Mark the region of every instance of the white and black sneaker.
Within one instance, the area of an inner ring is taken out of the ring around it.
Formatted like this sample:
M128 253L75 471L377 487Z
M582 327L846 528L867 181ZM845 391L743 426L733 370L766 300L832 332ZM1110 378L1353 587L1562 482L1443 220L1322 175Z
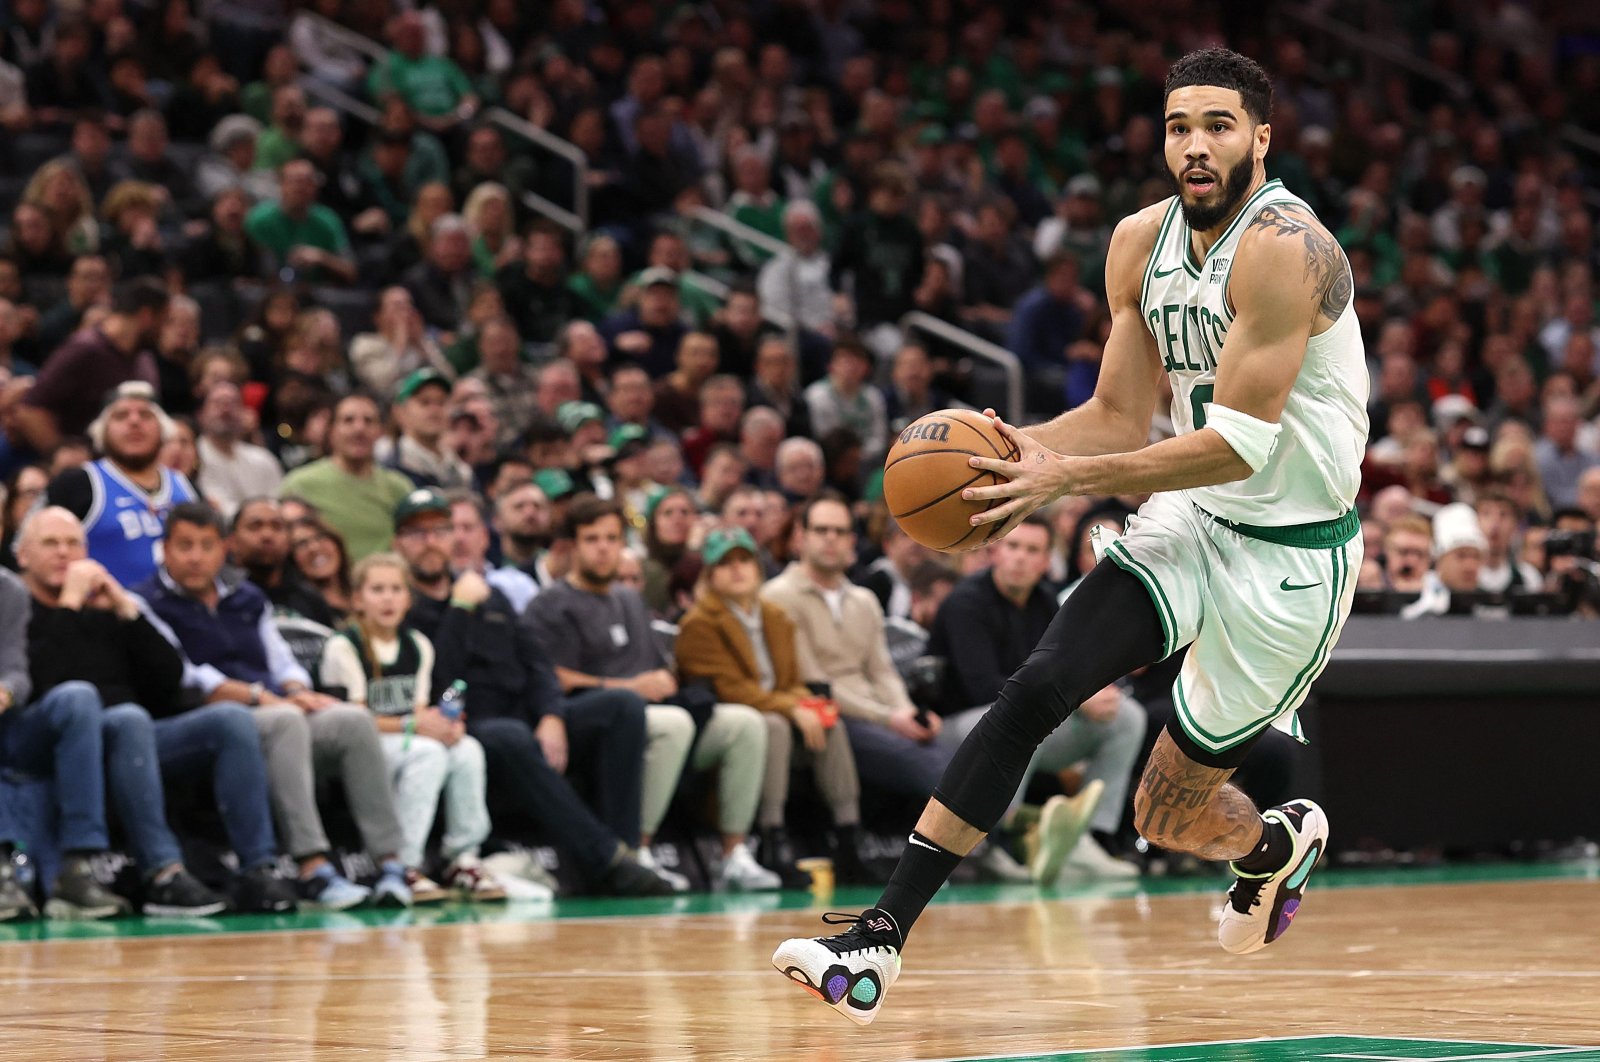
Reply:
M1279 821L1288 830L1292 843L1291 855L1280 870L1266 875L1250 875L1230 866L1237 878L1228 893L1228 901L1223 909L1218 929L1219 941L1225 950L1234 954L1247 954L1260 950L1287 932L1300 907L1309 876L1326 849L1329 833L1326 815L1318 805L1309 800L1300 799L1263 811L1263 819Z
M898 978L901 966L900 951L902 936L891 915L874 907L857 915L831 912L822 915L825 924L850 926L842 934L817 938L795 938L782 942L771 959L775 968L858 1025L869 1025L876 1017L887 990Z

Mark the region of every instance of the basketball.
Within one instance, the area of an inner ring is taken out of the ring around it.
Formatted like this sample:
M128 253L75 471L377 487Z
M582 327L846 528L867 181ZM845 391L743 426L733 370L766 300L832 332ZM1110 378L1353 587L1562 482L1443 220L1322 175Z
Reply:
M887 455L883 485L884 498L892 516L912 539L927 547L944 552L964 552L987 544L1003 525L1003 521L973 527L969 518L1005 501L967 501L960 494L965 488L1005 483L1005 476L972 468L967 462L974 456L1014 461L1019 453L980 412L963 409L948 409L927 414L904 429Z

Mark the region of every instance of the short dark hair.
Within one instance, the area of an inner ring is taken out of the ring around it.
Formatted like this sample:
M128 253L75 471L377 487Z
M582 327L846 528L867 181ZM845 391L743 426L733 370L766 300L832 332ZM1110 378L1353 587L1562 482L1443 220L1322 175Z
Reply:
M1239 93L1244 108L1253 122L1259 124L1270 121L1273 105L1272 81L1262 67L1252 59L1226 48L1212 47L1191 52L1176 61L1169 70L1164 87L1163 101L1179 88L1202 85L1231 89Z
M332 412L336 417L340 407L350 401L355 400L367 402L373 406L380 421L386 416L387 411L383 398L368 390L358 388L337 398L332 406Z
M837 491L825 488L816 494L800 503L796 514L799 524L802 528L809 528L809 518L812 511L818 504L827 503L842 505L851 516L853 529L853 515L850 510L850 505L847 499Z
M170 540L177 525L183 524L198 528L215 530L220 537L226 537L226 530L221 514L207 502L193 501L178 504L171 509L167 517L162 541Z
M132 315L147 309L162 312L167 308L169 301L168 291L163 284L151 277L136 277L121 284L114 290L112 310L119 315Z
M266 495L253 495L242 500L238 505L231 519L228 523L228 532L230 536L237 530L242 519L247 510L254 506L264 504L273 506L275 509L280 508L280 502L278 498Z
M958 581L959 575L946 565L934 560L924 560L914 567L907 580L913 594L925 594L941 583L953 584Z
M569 504L564 523L565 538L576 540L577 531L592 525L609 516L615 516L625 530L628 524L621 505L616 500L602 499L593 494L586 493L578 496Z
M1019 524L1018 527L1029 526L1038 527L1044 530L1047 536L1047 544L1053 544L1055 537L1054 529L1049 519L1040 512L1029 513Z

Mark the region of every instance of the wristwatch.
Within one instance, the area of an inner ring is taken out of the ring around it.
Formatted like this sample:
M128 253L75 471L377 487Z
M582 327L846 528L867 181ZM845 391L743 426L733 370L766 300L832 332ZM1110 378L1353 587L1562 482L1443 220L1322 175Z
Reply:
M263 683L259 682L255 682L250 684L248 688L250 698L249 703L251 707L258 706L262 703L262 698L265 688Z

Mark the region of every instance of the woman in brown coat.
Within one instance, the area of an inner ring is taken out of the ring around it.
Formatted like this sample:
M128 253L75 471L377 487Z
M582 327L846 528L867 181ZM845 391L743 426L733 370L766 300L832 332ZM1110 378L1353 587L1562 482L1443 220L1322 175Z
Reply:
M833 813L835 829L835 878L842 882L877 880L862 866L855 843L859 817L859 780L845 727L825 724L816 704L821 701L800 681L793 623L781 609L758 598L763 579L756 545L747 532L738 528L713 530L702 549L704 567L694 604L681 620L675 648L681 680L705 679L713 685L718 701L751 705L764 713L769 729L768 755L757 822L763 863L780 869L792 862L783 826L791 761L797 757L812 768L818 788ZM797 732L802 748L794 749Z

